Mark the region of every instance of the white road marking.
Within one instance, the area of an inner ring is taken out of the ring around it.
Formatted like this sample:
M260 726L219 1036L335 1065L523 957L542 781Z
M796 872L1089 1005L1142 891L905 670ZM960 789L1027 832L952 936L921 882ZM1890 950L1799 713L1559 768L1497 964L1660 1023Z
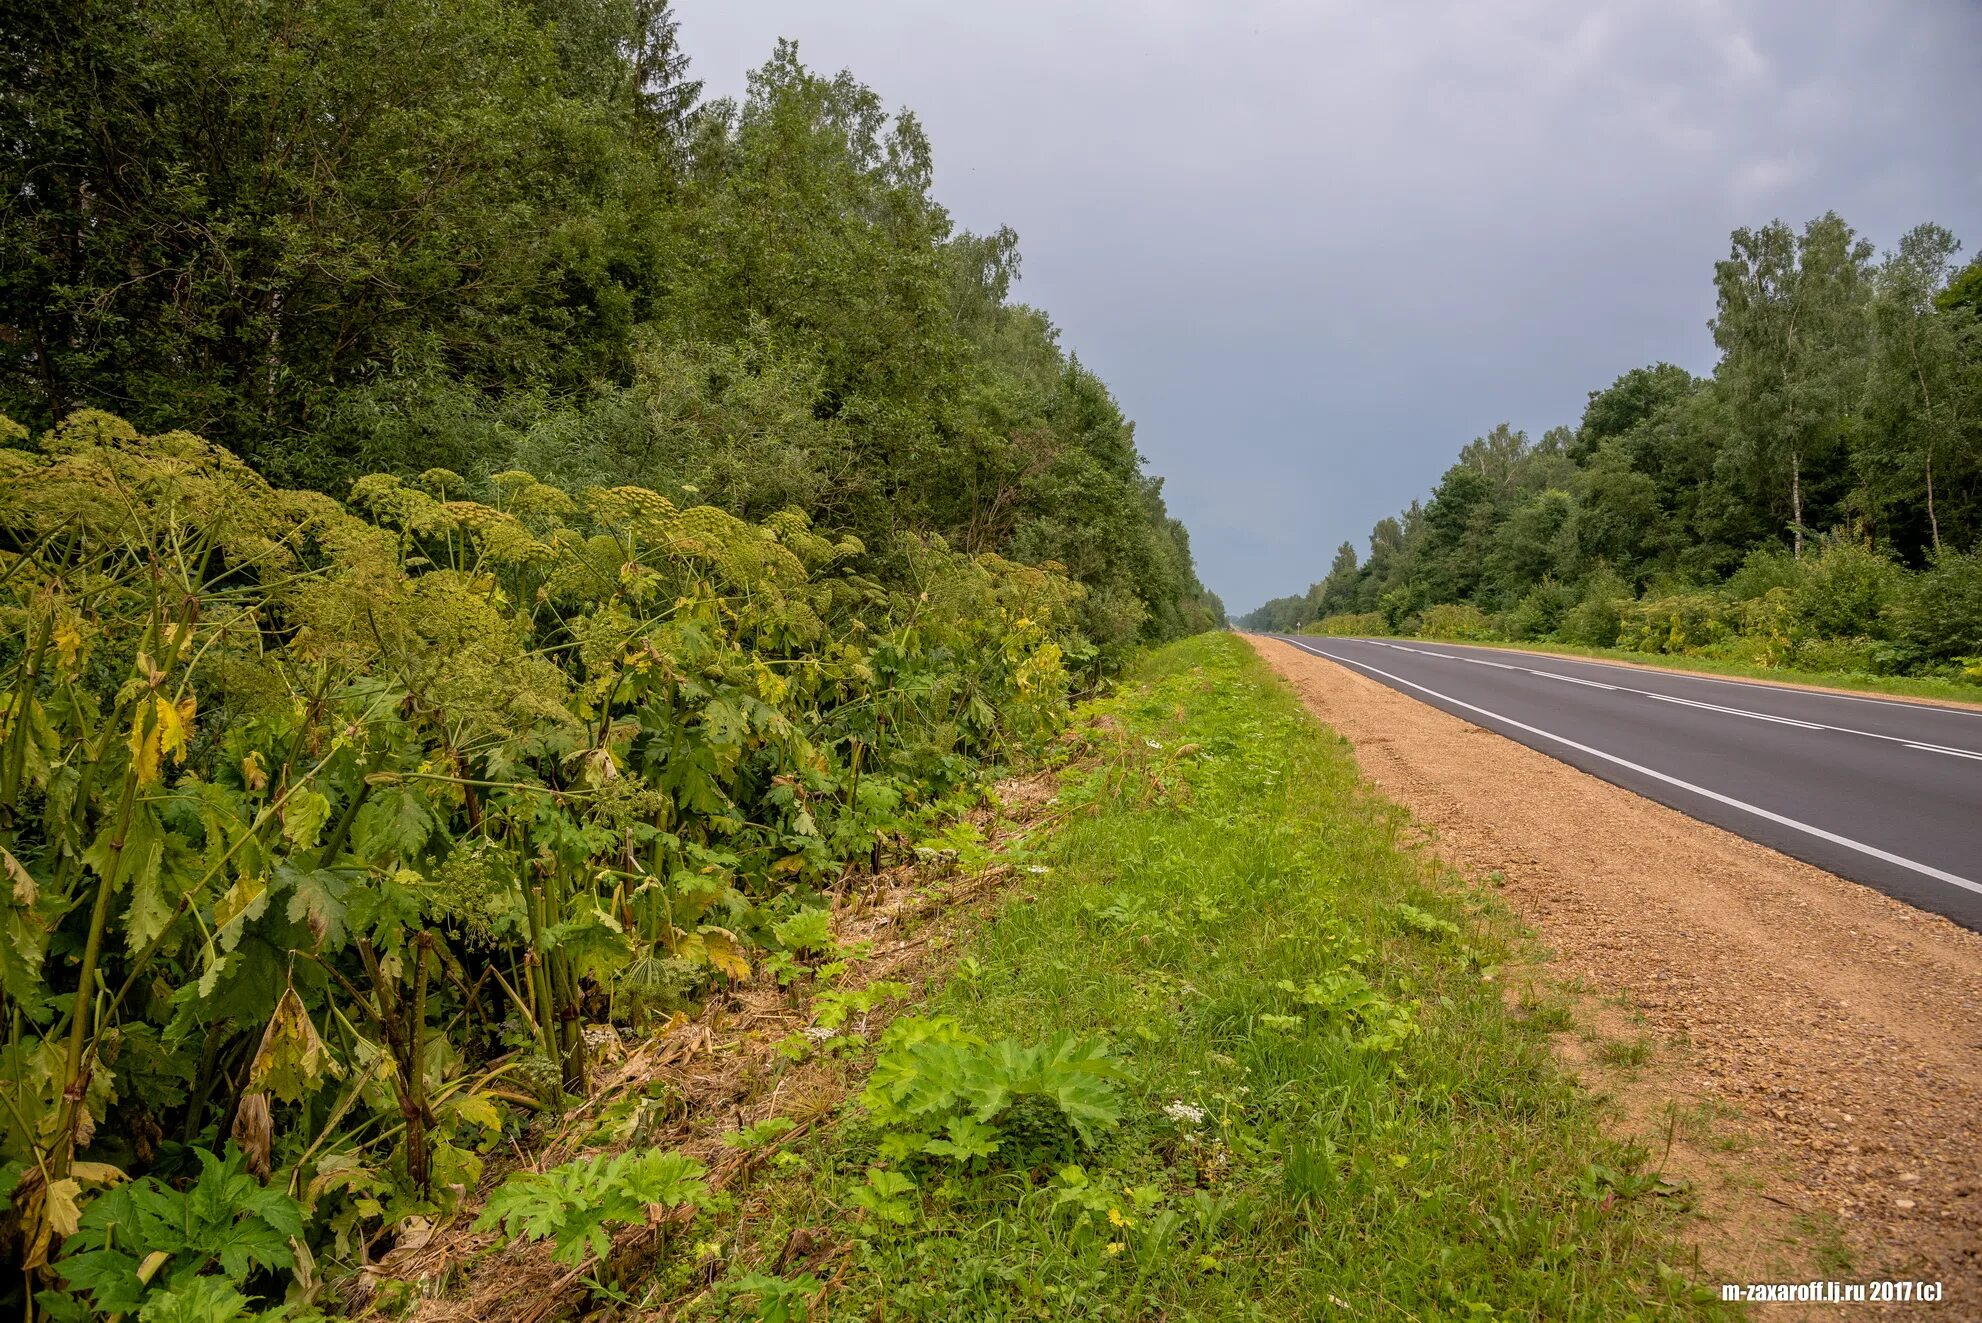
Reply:
M1593 681L1567 676L1543 672L1534 672L1538 675L1543 675L1564 682L1607 690L1615 691L1618 687Z
M1311 654L1363 670L1474 713L1774 823L1981 895L1982 884L1803 822L1686 781L1607 752L1458 699L1360 661L1338 657L1290 639L1295 646Z
M1787 687L1767 681L1730 679L1621 662L1570 658L1550 658L1568 664L1604 667L1619 670L1668 674L1691 681L1720 684L1749 689L1781 689ZM1828 690L1798 688L1795 692L1806 692L1825 699L1872 704L1982 719L1982 708L1951 706L1933 702L1911 702L1895 699L1841 693ZM1459 660L1480 660L1460 656Z
M1978 753L1940 746L1917 743L1908 743L1907 747L1918 750L1934 752L1952 756L1982 761L1982 753Z
M1540 677L1628 693L1670 703L1680 704L1768 722L1813 730L1847 734L1901 744L1910 748L1981 759L1982 753L1922 743L1904 737L1852 728L1822 724L1703 702L1622 685L1603 684L1532 667L1515 666L1463 655L1404 648L1424 656L1524 672ZM1847 696L1824 693L1821 697L1830 698ZM1889 704L1891 706L1918 707L1922 705ZM1346 640L1373 644L1376 640ZM1958 711L1958 709L1932 709L1938 711ZM1686 676L1690 680L1704 677Z
M1827 731L1835 729L1820 724L1766 714L1646 691L1629 690L1628 692L1639 693L1659 701L1740 716L1763 721L1794 726L1812 730Z

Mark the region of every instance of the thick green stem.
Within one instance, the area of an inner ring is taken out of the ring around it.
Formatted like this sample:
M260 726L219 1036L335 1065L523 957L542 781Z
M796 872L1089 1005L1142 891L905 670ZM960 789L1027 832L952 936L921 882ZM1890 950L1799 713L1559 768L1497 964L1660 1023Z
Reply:
M429 958L433 939L430 933L422 930L415 944L414 990L409 1015L410 1047L407 1073L410 1105L406 1110L408 1171L417 1189L425 1196L430 1186L430 1165L426 1142L427 1109L424 1062Z
M73 1141L77 1117L87 1088L84 1054L93 1036L94 1024L91 1002L111 900L121 869L123 854L135 809L138 773L135 765L126 771L105 867L99 880L71 1012L70 1032L64 1076L63 1101L52 1166L59 1178L66 1175L74 1147ZM148 739L156 718L155 707L148 707L142 721L140 740Z

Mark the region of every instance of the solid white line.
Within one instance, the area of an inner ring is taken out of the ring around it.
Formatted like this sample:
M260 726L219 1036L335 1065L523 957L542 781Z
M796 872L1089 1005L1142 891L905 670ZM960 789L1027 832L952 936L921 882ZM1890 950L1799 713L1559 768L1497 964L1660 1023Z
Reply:
M1607 690L1616 691L1618 687L1602 683L1569 676L1537 671L1535 674L1564 682Z
M1337 657L1296 641L1293 646L1326 659L1364 670L1488 718L1791 829L1981 895L1982 884L1742 801L1581 743L1466 702L1362 662Z

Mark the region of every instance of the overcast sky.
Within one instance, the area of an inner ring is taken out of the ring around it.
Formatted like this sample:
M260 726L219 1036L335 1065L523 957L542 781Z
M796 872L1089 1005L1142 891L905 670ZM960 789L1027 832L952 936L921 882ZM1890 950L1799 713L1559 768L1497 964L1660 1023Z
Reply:
M1982 3L1654 2L1257 3L1165 0L676 0L683 43L710 95L736 95L780 35L797 38L805 62L827 73L847 67L890 105L915 110L934 142L937 198L970 230L1014 226L1024 255L1018 297L1050 312L1068 345L1115 390L1175 514L1189 525L1202 576L1235 613L1318 580L1343 539L1365 552L1370 524L1427 492L1464 442L1504 420L1533 434L1578 417L1588 393L1632 367L1664 359L1703 373L1713 366L1711 270L1735 226L1837 211L1884 250L1911 224L1931 219L1982 246Z

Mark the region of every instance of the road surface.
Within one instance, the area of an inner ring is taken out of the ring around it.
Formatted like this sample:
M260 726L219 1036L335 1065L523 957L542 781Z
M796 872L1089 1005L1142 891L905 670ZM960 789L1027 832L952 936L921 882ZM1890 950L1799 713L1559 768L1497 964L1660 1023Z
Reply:
M1276 635L1281 641L1356 670L1398 691L1685 813L1982 932L1982 712L1452 644Z

